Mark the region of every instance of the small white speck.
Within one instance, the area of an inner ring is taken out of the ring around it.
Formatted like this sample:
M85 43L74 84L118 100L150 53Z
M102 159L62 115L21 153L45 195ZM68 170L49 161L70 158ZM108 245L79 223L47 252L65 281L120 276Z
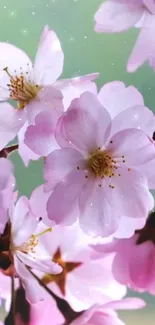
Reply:
M35 12L32 12L32 15L35 15Z

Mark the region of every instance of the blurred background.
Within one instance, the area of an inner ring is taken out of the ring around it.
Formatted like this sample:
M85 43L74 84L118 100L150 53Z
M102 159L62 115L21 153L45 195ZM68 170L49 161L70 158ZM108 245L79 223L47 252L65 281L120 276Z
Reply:
M23 49L34 59L40 34L44 26L48 24L51 28L55 30L61 42L65 56L64 71L62 77L68 78L93 72L100 72L100 77L97 82L99 87L105 83L114 80L122 80L128 85L135 85L143 95L145 99L145 105L155 112L155 75L146 63L143 67L133 74L126 73L126 63L138 33L138 29L133 29L128 32L116 35L106 34L96 34L94 31L94 14L103 0L7 0L0 0L0 41L10 42ZM15 165L16 174L17 180L17 186L21 194L30 195L32 189L39 185L42 180L41 169L42 165L42 161L31 163L28 169L25 169L21 159L15 154L11 157ZM148 302L148 307L143 310L131 312L124 312L120 315L127 325L137 325L138 322L142 325L154 325L155 311L154 305L155 303L155 298L145 294L141 296ZM132 295L136 293L128 293Z

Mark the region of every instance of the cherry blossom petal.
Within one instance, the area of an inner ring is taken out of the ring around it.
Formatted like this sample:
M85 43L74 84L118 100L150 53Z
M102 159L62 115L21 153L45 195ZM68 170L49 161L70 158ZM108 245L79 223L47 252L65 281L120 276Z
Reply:
M55 129L53 123L52 112L45 111L47 112L42 112L37 115L35 119L35 125L32 125L28 127L26 132L25 135L25 144L36 154L40 156L46 156L55 149L59 147L55 139L54 134Z
M7 83L8 85L10 82L10 78L4 70L4 68L8 68L9 74L13 76L22 74L21 73L21 72L25 73L27 70L31 70L32 68L32 64L30 59L24 51L11 44L1 42L0 45L1 60L0 61L0 100L8 99L9 95Z
M65 119L63 114L59 119L56 126L55 135L56 140L60 147L63 148L69 147L74 148L74 146L68 138L66 134L64 125Z
M144 102L143 98L141 94L134 86L130 86L126 87L124 83L120 81L114 81L106 84L102 87L99 93L98 97L102 104L108 111L112 118L113 118L119 113L125 110L130 107L130 108L136 106L140 106L144 105Z
M146 60L149 60L150 62L154 61L155 55L155 45L154 38L155 22L154 15L147 13L146 16L145 21L141 30L138 38L130 56L129 61L128 59L127 70L129 72L133 72L137 70Z
M24 111L20 111L16 109L8 103L1 103L0 106L0 150L2 150L10 141L14 139L25 122L26 118L25 112Z
M106 2L102 4L98 10L95 15L95 22L96 20L95 31L98 32L117 33L128 29L135 25L141 18L143 14L144 10L138 3L138 5L133 3L130 4L129 1L127 4L119 3L115 1L106 1Z
M60 42L56 34L53 30L48 29L48 32L46 26L46 34L45 32L45 28L42 35L41 36L41 41L35 58L34 67L35 79L38 84L46 85L53 84L61 74L63 70L64 55L61 46Z
M154 144L142 130L134 129L126 129L116 133L110 140L108 146L109 152L112 152L112 156L117 160L118 157L118 165L122 167L122 166L127 168L128 167L137 166L138 170L140 170L140 166L147 163L155 158L155 155ZM124 158L124 166L123 163L120 162L123 161L122 155Z
M72 100L76 98L79 98L81 94L87 91L91 92L97 95L97 87L93 80L97 78L99 75L98 73L94 73L83 76L81 76L74 78L70 79L66 79L58 80L54 85L57 89L61 90L64 98L63 99L64 108L67 109L71 103Z
M119 310L132 310L142 308L146 306L146 305L145 301L139 298L134 298L130 297L132 298L125 298L121 300L116 301L112 301L104 305L103 304L103 308L109 308Z
M27 300L31 303L35 303L39 301L44 299L44 292L43 290L36 280L30 273L22 262L15 256L14 259L15 268L17 273L22 281L22 283L25 289L26 295Z
M33 216L30 210L29 202L27 198L23 196L19 199L14 208L14 209L13 213L10 213L10 217L12 228L13 243L18 246L25 242L25 241L29 239L29 238L36 228L37 224L37 220L34 215ZM24 226L24 227L22 226L23 224Z
M24 141L25 137L25 134L28 126L28 122L26 122L23 126L18 133L18 139L19 145L18 152L22 159L26 167L27 167L31 159L32 160L37 160L41 157L40 156L36 154L28 147L27 146Z
M82 171L74 171L69 174L58 184L56 188L51 195L48 201L47 205L48 217L57 224L61 223L67 225L69 225L75 222L77 218L78 214L77 207L77 200L85 180L84 172Z
M80 213L80 225L83 230L90 235L94 237L99 236L106 237L114 233L118 227L120 215L116 208L114 211L106 197L103 189L97 185L93 188L89 181L87 186L83 187L80 193L79 203Z
M80 98L73 100L71 105L68 110L66 115L64 118L64 126L66 135L69 140L79 149L84 152L91 152L99 146L102 146L106 141L109 134L111 123L111 119L109 114L103 107L100 103L95 95L91 93L87 92L82 94ZM94 130L96 130L96 134L94 136Z
M45 185L46 190L51 190L55 188L67 175L68 174L74 170L75 172L77 171L77 167L82 168L84 165L84 159L82 155L77 150L70 148L65 148L60 150L56 150L54 151L45 159L44 177L47 182L47 185Z
M46 207L48 199L51 193L49 192L44 192L43 185L37 187L32 193L29 201L32 213L33 213L39 221L40 217L46 224L47 225L50 227L52 223L51 220L48 219L47 213L47 209Z
M155 163L155 159L151 160L153 161L148 162L148 163L141 166L140 167L140 171L145 175L147 175L148 186L150 190L151 189L154 190L155 188L155 182L154 171Z
M155 129L155 119L153 114L151 110L144 106L133 106L135 107L128 108L125 110L121 112L113 119L112 124L112 128L111 133L114 134L120 130L132 128L136 128L143 131L152 138L153 133Z
M149 191L147 186L147 182L146 178L137 171L132 168L129 172L123 168L121 170L121 177L117 176L110 179L107 183L105 187L105 194L109 203L114 207L120 211L120 216L124 215L130 217L143 218L147 218L148 212L152 209L154 205L154 201L153 197ZM109 183L115 187L113 188L109 188Z
M147 289L152 280L152 276L154 276L154 273L152 269L152 265L154 260L155 260L154 255L153 243L152 243L148 241L148 242L135 247L134 253L132 257L129 262L129 271L131 282L132 283L136 285L136 287L140 287L144 290L148 290Z
M29 124L35 124L35 119L38 114L43 111L47 111L51 112L52 116L53 124L56 125L58 118L62 115L63 111L63 106L62 99L63 97L60 91L56 89L52 86L45 86L44 88L40 90L36 98L29 103L26 107L27 115Z
M54 274L58 274L62 272L62 267L58 264L52 261L51 256L47 259L47 257L41 255L41 250L40 252L40 256L35 256L37 255L31 256L30 254L26 254L19 251L16 254L16 255L20 261L27 266L28 266L36 270L38 270L44 273Z

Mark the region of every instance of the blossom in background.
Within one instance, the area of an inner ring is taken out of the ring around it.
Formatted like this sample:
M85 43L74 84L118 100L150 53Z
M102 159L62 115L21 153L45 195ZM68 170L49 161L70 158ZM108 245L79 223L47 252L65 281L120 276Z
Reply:
M79 216L80 225L84 231L93 236L107 236L113 233L118 229L120 217L124 216L140 218L146 218L149 211L153 208L154 200L147 187L147 170L144 176L141 172L141 165L146 164L155 157L154 145L143 131L136 129L126 129L118 132L111 136L112 124L111 118L108 112L100 103L95 95L87 92L81 95L80 99L74 100L69 108L62 118L58 122L56 133L56 138L61 148L52 152L45 160L44 176L46 181L45 188L46 191L52 191L47 204L48 217L57 223L72 224Z
M137 0L139 1L131 0L107 0L101 5L95 15L95 28L96 32L114 33L118 33L129 29L132 27L140 28L141 30L128 62L127 67L128 72L133 72L143 64L147 59L151 66L155 69L155 44L154 40L155 20L155 0Z
M98 95L98 97L103 106L107 109L113 120L112 123L112 128L111 133L114 134L119 130L124 130L127 128L136 128L145 132L149 137L151 142L153 140L153 136L155 129L155 116L151 110L145 106L144 107L144 102L143 98L141 94L134 86L130 86L126 87L124 83L120 81L114 81L106 84L102 87ZM140 166L141 170L144 174L147 172L148 185L150 189L155 189L155 179L154 174L155 158L146 165Z
M115 252L115 256L113 260L112 271L115 278L119 283L127 285L130 288L139 292L144 292L146 291L154 295L155 295L155 235L155 214L153 211L149 216L145 226L141 230L137 230L134 235L130 238L126 239L114 240L111 244L103 245L102 244L93 246L95 250L98 254L97 258L102 257L102 254L108 254L112 253L112 257Z
M9 214L9 219L5 226L4 232L0 237L1 248L0 259L0 268L4 275L12 276L17 275L21 280L25 288L26 292L27 299L33 303L43 298L41 288L31 274L27 268L33 268L42 271L43 273L48 272L51 274L56 274L61 272L62 270L61 266L51 260L51 256L49 255L47 250L40 243L40 238L45 232L51 230L46 228L42 232L38 232L37 228L38 224L36 217L32 214L29 203L28 199L26 197L22 197L17 201L16 205L11 208Z
M34 154L32 150L28 148L24 143L25 132L29 124L34 126L29 131L33 130L33 134L36 138L38 129L40 130L40 122L43 118L44 112L48 112L48 118L49 125L48 130L43 127L42 137L48 136L49 144L44 151L43 155L50 153L56 144L53 136L55 130L55 126L64 109L70 102L74 98L79 96L85 89L96 92L96 87L92 80L96 78L99 74L92 74L81 77L65 80L56 81L63 71L63 65L64 57L59 40L55 33L46 26L43 31L35 59L33 64L25 52L11 44L5 43L0 43L1 60L0 61L0 100L5 101L11 99L17 102L18 109L16 109L8 103L0 103L0 117L1 123L0 130L3 135L0 141L0 150L18 134L19 136L19 153L27 165L30 159L38 159L42 153L40 151ZM63 98L63 89L64 91L64 103L62 102Z

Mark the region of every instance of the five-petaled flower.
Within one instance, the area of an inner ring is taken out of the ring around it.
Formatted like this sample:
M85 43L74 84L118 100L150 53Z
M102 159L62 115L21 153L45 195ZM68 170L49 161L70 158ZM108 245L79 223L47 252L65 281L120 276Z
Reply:
M48 216L57 223L71 224L79 217L81 227L85 231L94 236L106 236L115 232L118 227L120 218L122 216L142 218L146 218L149 210L153 208L153 198L148 189L147 180L147 172L141 174L141 166L147 163L155 157L154 145L143 131L136 129L127 129L119 131L111 136L112 122L108 111L101 105L96 96L90 93L86 92L78 99L74 100L66 113L59 120L57 125L56 136L58 142L61 148L52 152L45 161L45 169L44 174L46 182L45 187L46 192L52 190L47 204Z
M6 144L18 134L19 140L19 153L27 165L30 159L37 159L41 156L49 154L56 145L54 134L56 124L58 119L64 111L64 107L67 107L72 99L78 97L85 89L96 93L96 85L92 82L99 74L92 74L76 78L56 81L61 74L63 70L64 55L58 38L54 31L45 26L41 36L38 49L33 63L25 52L11 44L5 43L0 43L1 60L0 61L0 101L4 101L11 99L16 102L18 110L6 102L0 104L0 121L1 119L0 131L4 133L0 140L0 149L4 148ZM48 145L45 152L43 147L39 147L37 151L33 151L32 141L37 137L39 142L40 136ZM29 137L31 137L30 144L30 149L24 144L25 132L30 125L30 133Z

